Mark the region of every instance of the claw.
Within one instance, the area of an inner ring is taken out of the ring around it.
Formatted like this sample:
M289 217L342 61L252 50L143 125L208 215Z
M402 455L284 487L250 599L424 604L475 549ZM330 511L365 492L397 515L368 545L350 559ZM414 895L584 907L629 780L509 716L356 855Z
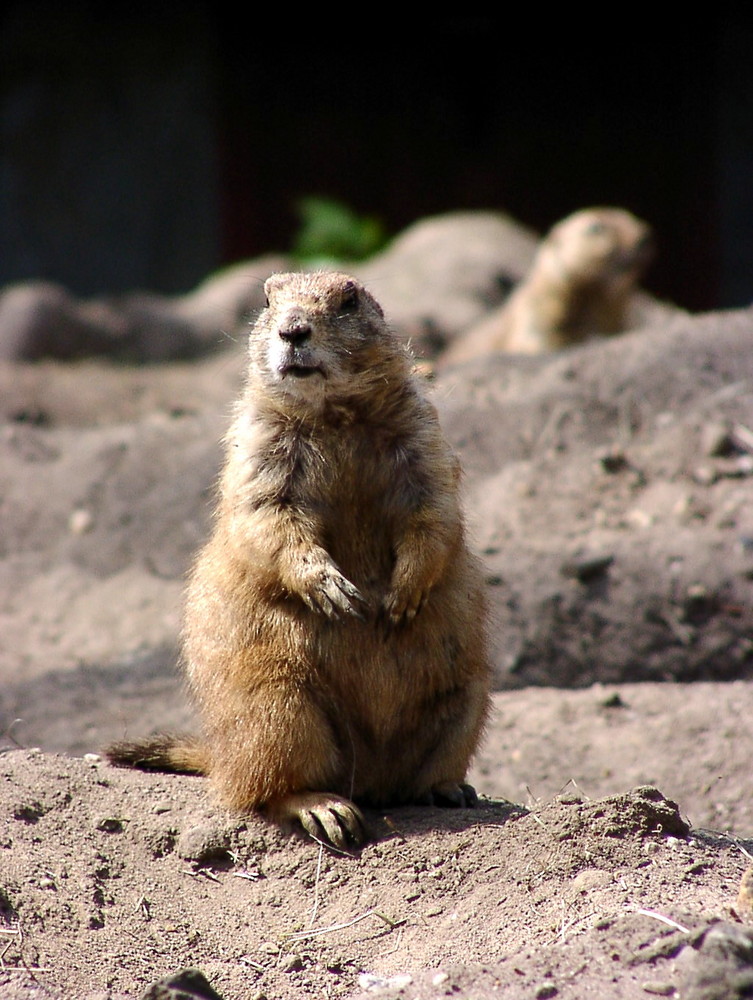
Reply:
M361 844L366 838L366 826L364 818L357 806L351 801L332 794L316 792L303 792L291 794L281 799L267 804L266 811L270 818L280 821L289 820L297 820L306 832L318 840L324 839L336 847L344 849Z
M363 818L360 812L350 803L341 803L337 802L331 807L347 830L354 843L359 843L363 840L365 835Z
M468 784L461 784L461 788L464 794L465 800L465 806L469 808L475 808L478 806L479 802L478 794L473 786Z
M396 626L413 621L425 604L428 594L417 590L406 596L393 591L384 601L384 608L392 625Z
M474 787L468 784L459 784L452 782L443 782L432 787L431 792L433 804L437 806L460 808L475 808L478 804L478 796Z
M317 839L322 839L322 830L325 839L337 847L343 849L347 846L344 832L333 813L323 807L322 809L301 811L299 818L302 825L307 832Z
M364 621L366 617L361 609L368 606L365 598L355 586L334 568L328 568L321 571L318 578L309 591L301 594L302 598L309 608L323 614L331 620L336 620L345 615Z

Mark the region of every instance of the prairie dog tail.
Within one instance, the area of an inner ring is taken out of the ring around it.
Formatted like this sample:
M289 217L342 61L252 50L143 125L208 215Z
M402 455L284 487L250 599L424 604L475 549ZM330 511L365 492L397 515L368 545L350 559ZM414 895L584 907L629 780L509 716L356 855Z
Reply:
M208 775L209 755L206 747L198 737L180 734L158 734L153 736L130 741L124 741L113 744L105 748L104 754L110 763L116 766L148 770L204 775Z

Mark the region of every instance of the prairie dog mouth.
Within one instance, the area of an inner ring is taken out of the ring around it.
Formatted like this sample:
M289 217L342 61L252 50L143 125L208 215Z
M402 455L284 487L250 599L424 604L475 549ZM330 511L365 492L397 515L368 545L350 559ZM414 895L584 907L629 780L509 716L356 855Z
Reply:
M283 380L289 376L295 379L305 379L317 374L324 376L325 372L316 353L305 345L286 345L277 358L276 369Z
M283 378L290 376L297 378L307 378L315 374L324 376L324 372L318 365L312 364L304 364L292 362L287 362L280 365L278 369Z

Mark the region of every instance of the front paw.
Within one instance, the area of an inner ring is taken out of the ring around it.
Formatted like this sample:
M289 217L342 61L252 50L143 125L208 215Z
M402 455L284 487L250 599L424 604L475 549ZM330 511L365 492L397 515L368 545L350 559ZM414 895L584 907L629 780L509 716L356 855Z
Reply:
M428 592L421 589L394 589L384 598L383 608L391 624L396 626L412 621L423 607L428 596Z
M365 598L358 589L332 565L325 564L310 572L299 595L310 609L323 614L332 621L344 617L354 617L364 621L368 606Z

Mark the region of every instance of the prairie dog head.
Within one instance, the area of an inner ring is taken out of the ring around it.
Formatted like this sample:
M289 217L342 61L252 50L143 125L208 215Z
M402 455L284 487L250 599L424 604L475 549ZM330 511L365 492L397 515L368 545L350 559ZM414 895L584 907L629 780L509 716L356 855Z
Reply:
M556 224L542 243L539 253L540 263L549 273L573 282L618 287L635 284L651 257L652 247L651 228L628 211L616 208L591 208L577 211Z
M283 395L315 404L325 398L349 393L383 371L384 365L402 354L398 344L386 327L381 307L361 283L351 276L337 272L279 273L268 278L264 285L267 304L254 325L249 342L251 368L260 375L266 386Z

